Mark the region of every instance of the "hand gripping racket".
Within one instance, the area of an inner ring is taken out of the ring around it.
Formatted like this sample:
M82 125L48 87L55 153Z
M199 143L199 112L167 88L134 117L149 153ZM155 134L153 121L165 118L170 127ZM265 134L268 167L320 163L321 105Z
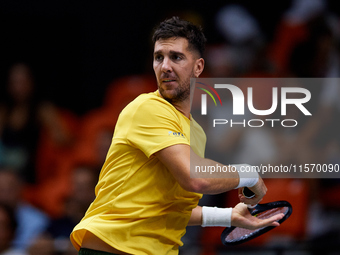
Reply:
M221 240L223 244L227 246L231 245L235 245L243 243L253 239L275 228L275 226L269 226L253 230L250 230L238 227L232 227L234 226L225 228L221 235ZM278 201L262 204L258 204L252 208L248 208L252 216L257 217L261 219L265 219L273 216L280 213L284 213L284 217L278 221L280 224L290 217L292 211L292 207L290 203L286 201ZM244 188L243 193L246 197L250 198L254 196L253 192L247 188Z

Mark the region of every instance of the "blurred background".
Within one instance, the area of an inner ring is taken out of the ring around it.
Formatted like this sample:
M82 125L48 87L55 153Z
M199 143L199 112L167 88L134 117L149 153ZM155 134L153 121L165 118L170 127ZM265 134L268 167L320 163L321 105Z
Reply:
M77 253L70 243L68 237L74 226L81 218L94 197L94 187L107 152L118 115L125 105L141 93L155 91L156 84L152 71L152 47L151 38L153 29L160 21L175 15L202 26L207 37L205 77L313 77L324 78L339 77L340 10L335 0L223 1L157 1L70 1L39 1L1 0L0 7L1 48L0 54L0 254L68 255ZM267 234L262 238L238 247L222 248L219 236L223 228L188 228L180 254L321 254L340 254L340 197L339 180L294 180L284 179L279 182L271 180L265 182L272 191L269 200L285 199L294 202L294 217L275 232ZM306 121L298 132L281 136L278 143L269 148L284 148L277 153L288 162L306 162L310 161L340 163L339 143L340 84L334 83L319 87L312 94L319 95L314 99L313 122ZM234 144L247 148L250 137L268 137L268 133L262 134L251 134L237 131L230 133L225 151L228 157L235 158ZM207 197L201 203L232 207L235 202L231 193L226 196ZM254 91L259 106L265 108L271 95L263 94L264 88ZM291 144L299 144L293 152L283 145L287 140ZM291 194L282 194L282 189L292 190ZM268 154L252 155L254 160ZM244 154L250 156L245 149Z

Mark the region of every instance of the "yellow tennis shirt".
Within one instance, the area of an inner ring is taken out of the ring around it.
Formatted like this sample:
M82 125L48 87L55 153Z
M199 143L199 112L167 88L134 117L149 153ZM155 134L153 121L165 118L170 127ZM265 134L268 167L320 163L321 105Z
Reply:
M89 231L113 247L124 252L138 255L151 254L157 255L178 254L178 247L183 244L180 239L184 234L193 208L197 206L198 202L202 195L184 190L169 171L153 154L162 149L177 144L189 144L199 156L204 157L206 137L203 130L193 119L189 120L172 105L162 98L157 91L149 94L142 94L129 104L121 113L118 119L112 141L107 157L100 174L98 183L95 190L96 198L90 206L81 222L75 227L71 235L71 241L76 248L80 249L85 232Z

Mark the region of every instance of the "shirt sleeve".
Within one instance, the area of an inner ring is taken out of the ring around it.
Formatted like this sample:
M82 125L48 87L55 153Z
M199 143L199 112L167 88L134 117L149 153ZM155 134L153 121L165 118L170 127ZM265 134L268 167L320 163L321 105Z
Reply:
M127 139L129 144L141 150L148 158L156 152L167 147L177 144L186 144L190 145L189 139L184 132L183 127L180 121L179 112L173 107L164 102L155 99L151 99L139 105L133 114L127 135Z

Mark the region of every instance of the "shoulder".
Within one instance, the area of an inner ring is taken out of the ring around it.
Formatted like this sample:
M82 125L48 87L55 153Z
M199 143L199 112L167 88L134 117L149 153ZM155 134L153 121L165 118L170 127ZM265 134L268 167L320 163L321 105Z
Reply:
M146 105L153 104L166 105L169 107L173 107L172 105L160 96L158 91L156 91L154 92L142 94L140 95L129 104L134 105Z
M127 113L131 118L131 115L141 114L144 118L145 117L152 115L159 115L166 114L177 115L177 111L175 107L171 104L158 95L158 91L155 91L155 92L144 94L139 95L137 98L127 105L123 111L122 110L122 115L126 115Z

